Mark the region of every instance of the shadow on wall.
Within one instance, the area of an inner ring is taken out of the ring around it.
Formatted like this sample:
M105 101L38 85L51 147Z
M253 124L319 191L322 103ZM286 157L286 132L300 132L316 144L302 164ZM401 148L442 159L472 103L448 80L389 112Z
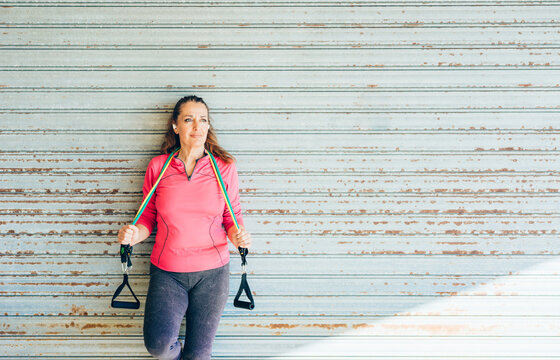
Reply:
M413 358L443 356L548 356L560 354L559 325L557 318L560 314L555 295L560 295L560 256L538 257L495 256L455 257L452 262L466 270L469 275L393 276L372 276L346 283L342 278L328 287L336 294L309 297L306 304L294 304L293 308L276 304L267 304L268 297L256 298L261 308L243 318L238 318L239 323L234 326L240 334L244 333L243 327L259 329L251 335L272 336L275 340L251 342L251 353L266 355L272 359L298 358L311 356L320 358L335 357L409 356ZM216 340L215 355L243 355L239 346L229 342L224 334ZM502 262L502 270L512 274L504 276L483 276L486 267L494 267ZM266 309L272 305L280 306L284 311L270 319L273 309ZM364 296L344 296L356 291L355 286L363 286ZM229 309L225 316L232 316L235 310ZM305 284L297 284L292 288L305 288ZM380 290L379 281L386 287L385 291ZM227 321L221 332L227 331ZM377 259L368 258L373 263ZM309 295L318 293L312 290ZM296 278L293 282L303 281Z

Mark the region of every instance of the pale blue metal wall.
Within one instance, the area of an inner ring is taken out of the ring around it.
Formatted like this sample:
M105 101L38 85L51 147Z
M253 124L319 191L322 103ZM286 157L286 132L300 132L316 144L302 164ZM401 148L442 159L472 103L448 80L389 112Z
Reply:
M60 1L0 1L0 252L0 359L136 359L149 358L142 341L143 307L138 311L110 309L110 298L121 279L115 232L132 218L141 200L141 186L146 165L158 150L169 111L179 97L194 93L208 101L221 143L237 157L244 216L256 244L249 260L250 279L258 307L252 313L227 305L214 347L215 359L504 359L560 358L560 266L559 217L560 1L353 1L218 1L212 2L132 1ZM132 284L144 304L152 239L135 247ZM232 255L231 293L238 289L239 260Z

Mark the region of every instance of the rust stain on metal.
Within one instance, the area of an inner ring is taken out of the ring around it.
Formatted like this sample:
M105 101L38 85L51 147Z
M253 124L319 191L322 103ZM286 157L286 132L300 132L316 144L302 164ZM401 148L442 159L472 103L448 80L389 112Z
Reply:
M376 326L373 324L362 323L360 324L356 324L352 325L352 328L356 330L359 329L373 328Z
M287 209L269 209L265 210L255 209L253 210L247 210L247 213L256 214L289 214L291 210ZM304 214L307 212L303 211L302 214Z
M83 326L82 325L81 330L93 329L98 328L107 328L110 326L106 324L87 324Z
M466 251L462 250L446 251L445 250L441 252L443 253L441 254L448 255L482 255L485 253L483 252L478 250Z
M305 327L314 327L321 328L325 329L332 330L340 328L346 328L349 326L346 324L318 324L314 323L316 324L305 325Z
M424 25L424 22L417 21L415 22L407 22L403 23L403 27L407 28L408 27L418 27Z
M89 313L86 311L86 307L83 305L77 306L73 304L72 306L72 310L71 310L69 315L76 315L85 316Z
M496 214L506 214L507 212L507 210L473 210L472 213L475 214L479 215Z
M119 323L115 324L99 324L91 323L85 325L81 327L81 330L95 329L104 328L114 328L112 327L119 328L133 328L136 326L132 324L123 324Z
M300 326L296 324L290 324L284 323L286 324L271 324L267 325L255 324L249 324L245 326L252 327L261 328L280 329L290 329L295 328ZM235 324L234 326L241 326L243 325L239 325Z
M267 326L265 326L271 329L291 329L297 327L298 327L298 325L290 324L271 324Z
M304 25L302 26L311 27L325 27L325 24L315 23L302 23L304 24L299 24L299 26Z
M478 243L476 242L436 242L436 244L440 244L455 245L475 245Z
M332 330L340 328L346 328L349 326L346 324L320 324L322 323L305 324L301 325L301 324L277 323L273 323L268 325L254 324L248 324L243 326L262 328L266 328L274 330L291 329L300 327L305 328L321 328L329 330ZM233 325L236 326L242 326L240 325Z
M66 329L67 328L74 327L76 327L76 325L74 321L72 321L68 324L69 323L65 324Z
M435 214L439 213L439 210L422 210L418 213L423 214Z

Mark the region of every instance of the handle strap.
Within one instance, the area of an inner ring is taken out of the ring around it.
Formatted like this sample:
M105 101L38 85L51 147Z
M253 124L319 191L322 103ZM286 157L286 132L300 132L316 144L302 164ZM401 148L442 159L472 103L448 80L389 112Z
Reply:
M128 274L125 273L124 276L123 283L118 287L113 296L111 303L111 307L117 308L139 309L140 305L140 301L136 296L130 286L128 279ZM126 285L136 301L134 302L119 301L115 300L121 292Z
M240 286L236 295L233 303L235 307L242 308L250 310L253 310L255 305L254 302L249 285L247 281L247 274L243 272ZM250 302L238 300L244 291Z

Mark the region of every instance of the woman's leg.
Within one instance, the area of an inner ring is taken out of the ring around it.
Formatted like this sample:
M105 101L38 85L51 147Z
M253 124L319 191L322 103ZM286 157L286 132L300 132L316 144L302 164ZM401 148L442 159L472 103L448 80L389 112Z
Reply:
M189 305L187 311L185 342L183 356L183 360L208 360L211 358L212 346L219 322L227 300L229 292L229 263L219 268L200 272L195 286L192 287L189 292Z
M176 360L181 358L181 346L177 339L182 321L184 317L188 304L188 292L174 278L164 271L150 264L150 279L146 302L143 328L144 338L144 343L149 353L156 358L162 360Z

